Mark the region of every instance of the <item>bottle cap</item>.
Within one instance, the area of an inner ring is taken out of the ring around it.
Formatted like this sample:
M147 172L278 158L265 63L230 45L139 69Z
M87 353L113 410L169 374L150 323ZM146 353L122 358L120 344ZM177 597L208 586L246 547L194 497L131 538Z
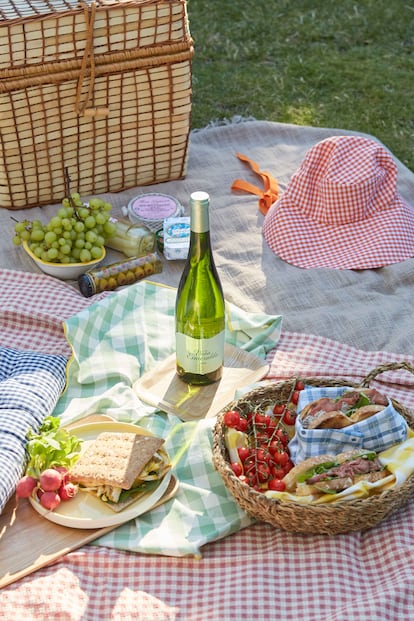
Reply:
M85 297L91 297L96 291L92 277L89 274L85 273L78 277L78 285L81 292Z
M190 200L193 201L203 204L203 206L205 206L209 205L210 198L209 194L203 191L196 191L190 194Z
M191 228L192 231L198 233L203 233L209 231L210 226L209 221L209 207L210 199L209 194L203 191L197 191L190 194L190 206Z

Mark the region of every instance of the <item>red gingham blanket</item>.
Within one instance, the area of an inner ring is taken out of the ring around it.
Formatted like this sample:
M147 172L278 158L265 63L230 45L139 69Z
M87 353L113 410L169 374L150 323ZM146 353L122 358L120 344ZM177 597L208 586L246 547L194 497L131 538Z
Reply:
M91 546L86 546L0 591L0 619L10 620L89 621L141 620L150 621L225 621L246 620L269 621L278 618L288 621L374 621L393 621L414 618L414 502L410 501L402 510L370 531L330 537L320 536L299 536L259 523L219 541L206 545L201 559L147 556ZM62 321L91 303L68 285L40 275L0 270L2 286L0 293L0 341L3 346L70 355L62 330ZM358 382L372 369L387 362L400 361L403 357L395 353L364 352L319 336L283 332L278 348L267 357L270 364L269 377L281 379L296 375L346 378ZM382 374L372 383L409 407L414 408L414 378L406 371L398 370ZM414 358L404 356L413 365Z

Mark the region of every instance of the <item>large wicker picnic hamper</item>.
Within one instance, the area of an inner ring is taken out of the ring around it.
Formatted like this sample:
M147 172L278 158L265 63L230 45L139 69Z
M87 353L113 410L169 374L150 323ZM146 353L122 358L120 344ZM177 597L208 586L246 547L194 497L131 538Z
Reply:
M85 196L178 179L185 176L191 115L191 64L193 45L189 30L186 0L62 0L46 1L16 0L0 7L0 207L19 209L62 201L65 191L65 168L69 173L72 188Z
M289 532L300 534L314 534L335 535L355 531L365 530L373 527L399 509L414 496L414 472L402 484L387 489L380 493L363 498L325 504L304 504L267 497L239 480L233 472L230 466L224 434L223 416L227 409L237 409L242 412L244 407L251 408L252 404L259 408L265 404L284 403L292 392L296 379L272 383L253 390L224 408L218 415L213 431L213 463L220 474L225 485L241 508L253 517ZM414 373L414 368L408 363L403 361L398 363L388 363L376 368L368 374L360 384L354 384L344 380L328 378L302 378L306 384L316 386L344 386L367 387L376 376L383 372L402 368ZM406 420L410 428L414 430L414 416L406 407L392 399L394 407Z

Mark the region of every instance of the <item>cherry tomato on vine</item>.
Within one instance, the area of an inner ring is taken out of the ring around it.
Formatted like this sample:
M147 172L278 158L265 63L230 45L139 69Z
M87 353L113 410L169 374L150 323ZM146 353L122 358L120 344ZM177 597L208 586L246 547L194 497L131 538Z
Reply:
M269 436L272 436L275 431L278 427L279 426L279 422L274 419L270 419L267 429Z
M228 410L230 411L225 412L223 418L223 423L228 427L232 428L236 428L240 423L240 419L241 419L240 415L237 411L233 410Z
M289 455L287 451L283 451L279 452L276 452L273 456L273 461L277 464L283 468L284 468L290 459Z
M299 399L300 393L300 391L298 390L294 390L291 397L291 402L296 405L297 405Z
M270 417L266 415L258 413L256 413L256 414L252 422L253 422L257 430L260 431L258 430L265 432L270 421Z
M299 380L298 379L295 385L295 390L301 391L302 390L305 388L305 385L303 381Z
M236 428L239 431L244 432L246 431L248 427L248 420L240 416L239 422Z
M256 461L254 455L251 455L245 460L244 465L244 470L246 475L255 471L256 467Z
M273 414L276 416L282 416L285 410L286 406L285 404L276 404L273 409Z
M279 479L271 479L268 483L268 489L274 491L278 491L282 492L286 490L286 486L284 482Z
M234 474L238 477L243 474L243 469L242 465L238 462L234 462L232 463L231 464L231 468Z
M262 483L267 481L269 479L270 475L270 468L268 464L266 463L259 463L257 466L257 476L258 480Z
M271 441L268 447L268 449L270 453L272 456L276 453L283 449L283 446L279 439L275 439Z
M256 436L255 437L257 444L258 445L267 445L269 441L269 437L267 431L258 431L260 432L256 432Z
M289 442L289 436L285 430L281 428L276 431L276 435L277 437L283 445L283 446L287 446Z
M278 465L273 465L275 466L271 466L270 471L272 477L279 480L283 479L286 473L285 474L285 469L281 467Z
M258 462L265 462L265 463L269 462L269 461L271 457L270 453L267 448L258 448L256 452L256 458Z
M260 413L256 413L254 418L254 422L257 424L261 424L262 423L267 424L269 420L269 416Z
M286 425L291 426L292 426L295 424L296 418L296 413L292 412L288 409L286 409L286 411L283 417L283 421Z
M249 457L250 453L250 449L247 447L241 447L237 449L238 455L241 461L243 462Z
M254 465L252 465L250 469L245 469L245 475L247 479L249 486L254 486L258 484L258 481L256 469Z

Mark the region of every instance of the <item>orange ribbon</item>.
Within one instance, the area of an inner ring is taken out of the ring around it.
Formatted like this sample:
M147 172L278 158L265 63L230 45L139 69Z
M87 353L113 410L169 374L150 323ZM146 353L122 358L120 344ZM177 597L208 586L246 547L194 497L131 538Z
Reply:
M251 169L262 178L264 186L263 190L256 186L250 183L240 179L236 179L233 183L231 187L232 190L241 190L259 196L259 210L265 216L271 206L279 197L279 188L277 180L269 173L260 171L260 170L256 162L255 162L246 156L236 152L236 156L242 161L250 165Z

